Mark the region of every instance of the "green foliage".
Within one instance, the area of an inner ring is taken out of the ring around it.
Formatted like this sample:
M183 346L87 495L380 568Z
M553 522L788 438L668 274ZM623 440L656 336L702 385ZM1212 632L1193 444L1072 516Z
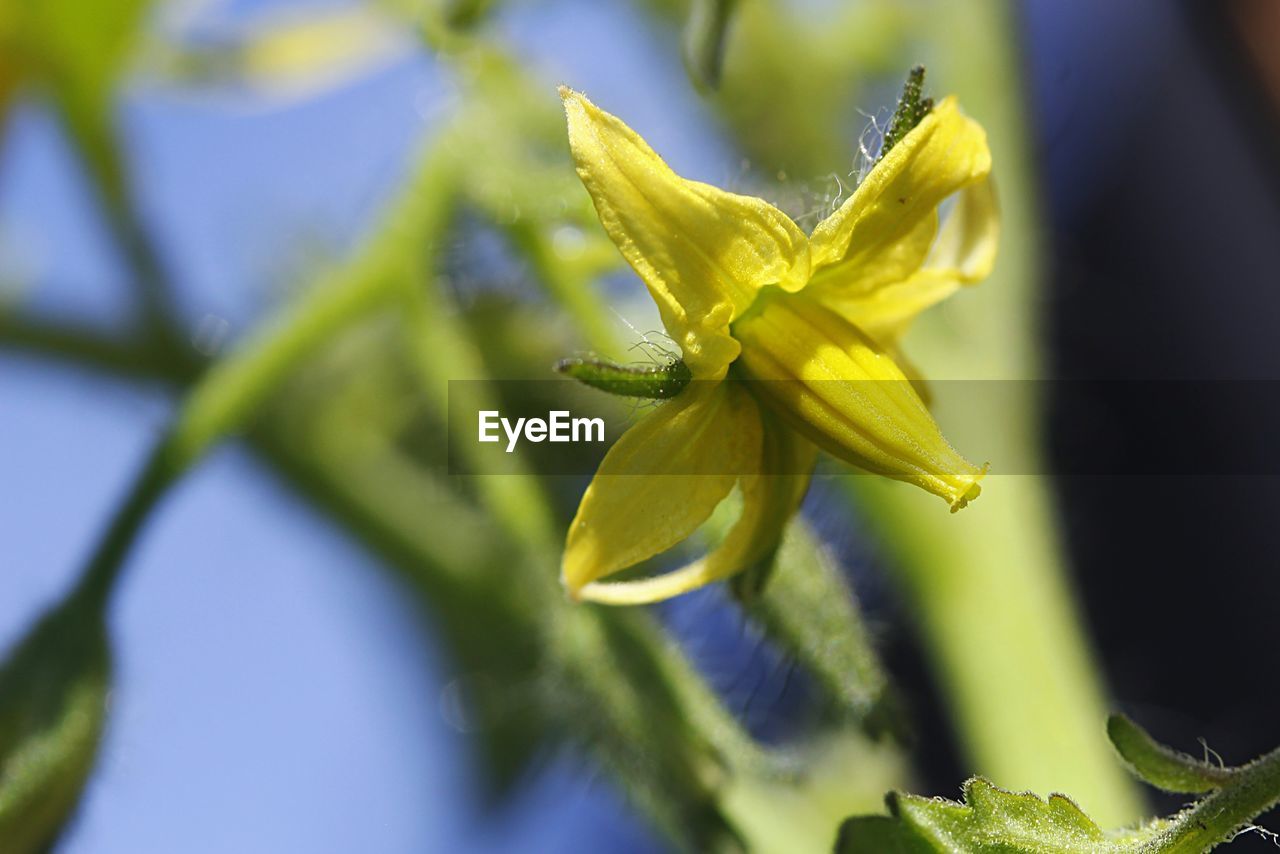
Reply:
M1143 729L1126 716L1117 714L1108 719L1108 734L1115 748L1136 776L1153 786L1170 792L1198 794L1220 788L1230 777L1231 773L1229 769L1203 761L1158 743Z
M1143 781L1175 791L1212 791L1205 799L1171 817L1120 830L1104 831L1065 795L1053 794L1046 801L1033 794L1008 792L978 777L965 783L962 802L891 793L886 800L891 815L852 818L843 825L835 850L841 854L1041 854L1200 854L1230 840L1255 817L1280 802L1280 749L1237 769L1208 766L1160 744L1126 717L1112 716L1107 725L1115 746Z
M69 601L46 615L12 652L0 672L0 839L6 854L44 851L53 841L76 804L95 757L104 720L109 686L109 654L101 613L94 600L74 595Z
M464 28L477 25L491 9L494 4L494 0L443 0L442 9L442 14L445 21L449 26Z
M977 777L964 784L963 803L892 793L887 800L892 818L851 819L842 830L837 850L843 854L881 854L885 851L923 852L964 852L968 854L1051 854L1102 854L1106 852L1139 852L1159 827L1152 826L1110 837L1068 798L1057 793L1045 800L1028 793L1011 793Z
M37 4L19 0L0 0L0 19L9 23L1 34L12 40L3 46L8 54L15 57L25 76L49 87L67 111L106 114L117 79L129 58L150 4L149 0L46 0Z

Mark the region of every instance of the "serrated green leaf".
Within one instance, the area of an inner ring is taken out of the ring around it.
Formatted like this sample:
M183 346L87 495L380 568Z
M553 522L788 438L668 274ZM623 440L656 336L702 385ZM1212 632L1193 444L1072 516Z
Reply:
M896 829L890 831L881 817L851 819L842 831L840 854L882 854L890 842L903 852L962 852L968 854L1122 854L1147 850L1143 846L1165 827L1159 823L1113 833L1104 831L1065 795L1053 794L1047 800L1030 793L1010 793L978 777L965 783L963 803L894 793L887 799Z
M912 796L897 796L891 804L891 810L920 836L940 850L996 854L1000 852L1095 852L1136 850L1141 841L1150 837L1156 828L1125 832L1118 837L1108 835L1070 799L1062 794L1051 794L1046 801L1033 794L1008 792L976 777L965 784L963 805Z
M74 808L94 761L104 720L109 684L109 652L101 613L94 603L75 597L43 618L17 647L0 670L0 839L7 854L21 854L45 850L55 839Z
M1153 786L1170 792L1185 793L1204 793L1221 787L1230 778L1230 769L1209 763L1172 749L1155 741L1147 732L1126 716L1116 714L1108 719L1108 734L1116 750L1136 776Z
M1202 854L1231 839L1258 816L1280 803L1280 749L1240 767L1221 768L1196 761L1157 743L1129 719L1115 716L1107 724L1115 746L1140 774L1170 786L1211 785L1212 793L1174 816L1119 831L1104 831L1067 797L1055 794L1044 800L1032 794L1007 792L978 777L965 783L963 803L891 793L887 800L892 817L856 817L846 821L835 849L841 854L883 854L887 852L963 854Z

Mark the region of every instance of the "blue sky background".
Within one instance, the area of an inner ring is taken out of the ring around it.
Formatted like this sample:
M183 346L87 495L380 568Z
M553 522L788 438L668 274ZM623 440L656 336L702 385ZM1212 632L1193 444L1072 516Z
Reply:
M447 665L432 654L430 634L372 558L279 487L241 450L229 445L218 451L168 496L135 550L111 620L118 669L109 731L79 817L59 849L66 854L349 852L655 850L659 845L604 781L570 757L551 758L497 817L481 814L467 742L439 714ZM279 284L320 246L335 254L354 244L402 176L417 142L430 133L451 90L444 71L415 55L321 98L268 112L231 99L194 99L145 81L130 87L125 104L126 129L145 213L181 286L180 303L193 328L207 314L227 321L233 339L280 298ZM163 393L89 377L12 355L0 355L0 642L7 645L66 588L172 409ZM660 38L625 3L513 4L501 27L549 86L565 81L625 117L682 173L719 184L736 173L738 159L719 141L684 76L675 43ZM28 105L14 115L0 168L0 287L24 282L23 309L118 327L127 319L127 280L96 220L73 161L49 116ZM1071 93L1100 91L1095 81L1062 78L1053 62L1101 32L1107 50L1107 28L1071 24L1119 3L1064 14L1062 3L1028 3L1040 90L1051 99L1041 113L1079 109ZM253 13L269 2L232 3L231 15Z

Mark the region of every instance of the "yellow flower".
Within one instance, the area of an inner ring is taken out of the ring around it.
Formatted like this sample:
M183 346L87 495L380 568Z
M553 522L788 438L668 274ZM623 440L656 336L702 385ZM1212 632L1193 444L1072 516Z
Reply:
M573 597L617 604L656 602L733 574L770 555L805 492L818 447L863 469L915 484L945 499L955 511L977 496L985 469L968 462L949 446L899 361L898 340L915 314L990 272L999 223L989 182L990 155L982 128L961 114L953 97L939 103L879 161L844 204L807 236L789 217L764 201L678 177L633 130L582 95L562 87L573 157L603 226L655 299L668 334L679 344L694 382L638 422L610 449L584 496L567 535L562 579ZM743 496L742 515L716 550L682 569L643 580L607 582L599 580L660 553L690 536L737 484ZM955 193L958 201L941 229L938 206Z

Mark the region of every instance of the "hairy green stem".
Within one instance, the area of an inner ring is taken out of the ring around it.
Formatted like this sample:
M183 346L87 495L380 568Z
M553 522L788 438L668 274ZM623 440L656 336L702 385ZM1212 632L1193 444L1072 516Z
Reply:
M1249 825L1255 817L1280 804L1280 748L1230 772L1230 781L1177 817L1175 824L1152 840L1149 845L1152 849L1173 854L1199 854L1222 840L1230 840L1237 831Z

